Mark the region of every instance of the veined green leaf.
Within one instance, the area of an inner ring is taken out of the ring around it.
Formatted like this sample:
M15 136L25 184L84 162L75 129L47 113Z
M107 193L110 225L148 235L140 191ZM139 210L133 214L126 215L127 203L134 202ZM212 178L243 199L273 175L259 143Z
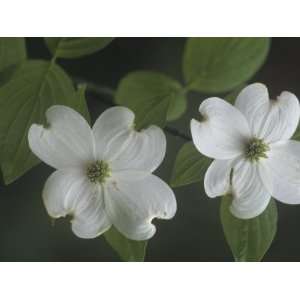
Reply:
M212 160L203 155L197 150L192 142L187 142L189 143L184 144L178 153L176 159L173 171L172 170L172 175L170 184L172 187L176 187L186 185L197 182L203 181L205 173L208 167Z
M277 209L275 201L271 199L270 203L263 213L254 218L245 220L234 217L231 213L229 209L231 202L230 196L227 196L222 199L220 210L221 220L226 239L230 247L236 261L261 261L266 252L269 248L275 236L277 228Z
M65 37L48 37L44 39L46 43L53 56L60 58L76 58L87 55L91 54L100 50L107 46L114 38L108 37L77 37L73 38Z
M257 72L264 62L268 53L270 45L270 38L188 38L186 45L183 60L183 70L185 79L190 90L194 90L206 93L219 93L229 91L248 80Z
M38 163L38 159L32 154L28 146L27 135L29 127L34 123L45 123L45 111L51 106L57 104L66 105L78 110L79 109L78 98L71 81L64 71L58 65L46 61L36 60L30 60L23 63L17 70L10 81L7 82L0 90L0 136L1 166L5 182L8 184L12 182Z
M138 71L129 74L120 81L116 95L116 101L118 104L126 106L134 111L136 117L135 121L137 130L153 124L163 127L167 121L175 120L181 116L186 109L186 98L182 86L176 81L161 73L149 71Z
M126 238L113 227L111 229L104 234L104 236L106 240L109 244L118 254L120 258L124 261L134 261L139 262L144 261L146 248L147 244L147 241L134 241Z

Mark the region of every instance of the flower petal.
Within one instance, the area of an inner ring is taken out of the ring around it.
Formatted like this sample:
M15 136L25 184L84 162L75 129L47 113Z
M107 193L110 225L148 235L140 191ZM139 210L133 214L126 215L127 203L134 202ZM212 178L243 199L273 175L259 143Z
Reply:
M233 106L221 99L217 98L209 98L201 103L199 110L205 120L199 122L193 119L191 122L191 130L193 141L197 149L203 154L209 157L217 159L231 159L236 157L244 151L245 143L250 137L250 131L246 120L242 113Z
M123 181L115 182L106 185L105 194L105 204L107 213L113 224L117 229L129 239L138 240L145 240L150 238L154 235L156 228L151 222L153 218L169 219L174 216L177 208L175 196L171 188L159 178L151 174L145 178L136 182L129 182Z
M92 132L88 124L83 117L74 110L65 106L56 105L49 108L46 113L46 117L50 127L45 128L41 125L34 124L29 128L28 139L30 148L36 156L49 165L57 169L76 167L93 160L94 156L94 144Z
M243 113L247 120L251 131L254 135L258 135L262 126L262 123L265 117L269 110L269 97L268 90L266 86L260 83L255 83L250 85L249 85L242 90L237 97L235 102L235 106Z
M128 142L126 147L123 147L122 151L111 161L111 165L112 171L129 170L138 170L146 172L153 172L162 162L164 158L166 150L166 138L164 133L159 127L155 126L150 126L150 127L140 132L132 131Z
M117 181L121 180L128 181L136 181L141 180L148 176L149 176L149 172L142 171L136 170L121 170L119 171L114 171L111 176L110 179L112 181Z
M269 96L267 88L262 84L256 83L245 87L238 96L235 105L246 117L250 125L251 132L258 138L263 138L266 142L270 143L291 138L295 131L298 125L300 114L299 102L297 98L294 94L285 91L275 100L269 100Z
M104 210L104 203L100 185L93 184L88 181L80 171L74 170L70 171L58 170L51 175L46 182L43 192L43 200L49 215L54 218L63 217L67 215L72 215L72 230L78 237L85 238L93 238L108 230L111 224Z
M260 177L258 170L258 164L243 159L243 160L238 161L234 167L232 181L232 186L233 200L230 208L232 213L237 217L242 219L246 219L253 218L257 216L263 212L266 208L270 200L271 196L265 187Z
M281 142L275 144L271 144L268 154L268 159L263 160L259 169L263 182L270 193L274 198L284 203L291 204L300 204L300 142L289 140L291 141Z
M300 109L299 102L296 96L291 93L287 92L282 92L280 96L275 100L271 100L269 106L270 108L260 134L260 136L270 143L282 140L287 140L291 138L296 130L299 122L300 113Z
M214 160L210 165L206 172L204 180L204 186L206 194L211 198L214 198L225 194L229 191L230 187L230 173L232 168L233 160Z
M130 134L132 133L134 124L134 115L132 111L127 108L119 106L117 106L108 109L102 113L96 121L93 127L93 133L95 138L96 144L96 151L97 159L102 160L100 159L109 160L118 155L127 144L129 140Z

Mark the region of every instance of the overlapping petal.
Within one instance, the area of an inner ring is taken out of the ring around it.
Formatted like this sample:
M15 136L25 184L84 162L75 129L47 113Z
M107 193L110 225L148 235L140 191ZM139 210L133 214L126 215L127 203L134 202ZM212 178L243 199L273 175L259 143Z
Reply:
M89 182L82 172L78 170L58 170L51 175L46 182L43 192L43 200L49 215L54 218L65 217L63 216L70 215L73 217L72 221L72 231L78 236L82 238L93 238L108 230L111 224L104 209L104 203L102 190L100 185Z
M28 135L29 146L34 154L43 161L49 165L57 169L76 167L81 166L94 159L94 142L92 132L88 124L82 116L69 107L56 105L47 110L46 115L49 126L46 128L41 125L34 124L30 127Z
M289 140L291 141L281 142L271 145L271 149L268 153L268 158L262 161L259 167L261 177L267 189L274 198L284 203L291 204L300 204L300 142Z
M289 92L282 92L280 96L275 100L271 100L270 105L269 103L270 108L265 120L264 125L261 131L260 136L267 142L271 143L276 142L282 140L287 140L291 138L296 130L299 122L300 112L299 102L296 96Z
M242 219L246 219L253 218L257 216L263 212L266 208L270 200L271 196L269 192L264 185L260 177L257 163L251 163L250 161L243 159L239 160L233 168L232 185L233 200L230 208L232 213L237 217Z
M232 168L233 162L233 160L214 160L210 165L206 172L204 180L204 185L205 191L208 196L212 198L220 196L226 194L230 189L230 173Z
M159 127L155 126L150 126L150 127L140 132L132 131L127 146L122 149L123 151L118 154L111 162L112 171L131 170L138 170L148 172L153 172L162 162L164 158L166 150L166 138L164 133Z
M270 143L291 138L295 131L298 125L300 114L299 102L296 96L289 92L282 92L280 96L275 100L270 100L267 88L262 84L257 83L247 86L238 96L235 105L246 117L249 123L250 128L253 135L259 138L263 138L266 142Z
M255 83L250 85L249 85L242 90L237 97L235 102L235 106L243 113L247 120L252 134L258 136L260 132L263 125L263 120L264 120L269 109L269 97L268 90L266 86L260 83Z
M200 122L193 119L191 122L191 130L193 141L198 150L205 155L212 158L225 160L235 158L244 152L245 146L245 142L250 138L250 131L246 119L240 111L222 99L216 98L209 98L201 103L199 110L204 120Z
M93 127L93 133L95 138L96 148L96 153L97 159L101 160L102 159L111 161L121 153L127 146L130 141L130 137L133 132L134 120L134 115L132 111L127 108L119 106L117 106L108 109L102 113L96 121Z
M156 228L151 222L153 218L169 219L173 217L176 211L176 201L175 196L171 188L163 181L154 175L151 174L142 180L131 182L119 180L118 182L112 182L105 187L105 203L107 214L116 228L129 239L140 240L145 240L150 238L154 235Z

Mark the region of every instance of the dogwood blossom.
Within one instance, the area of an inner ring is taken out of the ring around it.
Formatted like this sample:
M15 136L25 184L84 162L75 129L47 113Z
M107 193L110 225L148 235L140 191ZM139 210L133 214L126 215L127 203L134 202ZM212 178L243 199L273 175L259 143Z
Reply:
M53 218L57 218L71 215L72 230L80 238L94 238L108 230L113 225L128 238L136 240L143 240L148 239L154 235L156 228L151 222L153 218L171 219L176 211L176 200L172 190L165 182L151 173L162 163L166 149L166 139L162 130L155 125L139 132L134 130L134 113L125 107L113 107L102 113L95 123L92 129L81 115L72 109L64 106L52 106L47 110L46 115L49 126L33 124L30 129L28 135L29 146L34 154L47 164L57 169L48 179L43 190L43 200L49 215Z
M191 123L191 129L194 145L203 154L214 159L205 174L204 183L206 194L212 198L228 193L232 193L233 199L230 210L236 217L246 219L255 217L262 213L269 203L271 196L284 203L291 204L300 204L300 142L290 140L297 128L300 114L299 102L296 96L290 92L284 91L274 100L270 100L266 85L256 83L248 86L241 91L236 100L234 106L219 98L209 98L202 102L199 108L201 116L200 122L193 119Z

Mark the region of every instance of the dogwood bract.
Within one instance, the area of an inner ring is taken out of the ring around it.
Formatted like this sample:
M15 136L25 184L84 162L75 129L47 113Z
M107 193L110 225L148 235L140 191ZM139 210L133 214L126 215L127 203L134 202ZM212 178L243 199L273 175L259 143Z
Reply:
M212 198L228 193L232 193L233 199L231 206L231 211L236 217L245 219L257 216L263 212L269 203L271 196L280 201L289 204L300 204L300 143L291 139L298 125L300 113L298 98L293 94L284 90L276 100L270 100L266 86L256 83L245 87L238 96L234 106L219 98L209 98L202 102L199 108L202 119L199 123L194 118L191 122L191 130L194 144L202 154L215 159L208 168L204 180L204 185L207 195Z
M113 107L102 113L95 123L92 129L81 115L70 108L63 106L53 106L47 110L46 115L49 126L45 127L33 123L28 134L29 146L34 154L47 164L57 169L48 179L43 190L43 199L49 215L54 218L63 217L67 215L72 215L72 230L80 238L93 238L105 232L113 225L124 235L130 239L139 240L148 239L154 235L156 228L151 222L154 217L165 219L172 218L176 211L176 200L173 192L169 186L159 178L151 173L161 164L165 155L166 147L166 139L162 130L156 126L152 126L140 132L134 130L134 113L125 107Z

